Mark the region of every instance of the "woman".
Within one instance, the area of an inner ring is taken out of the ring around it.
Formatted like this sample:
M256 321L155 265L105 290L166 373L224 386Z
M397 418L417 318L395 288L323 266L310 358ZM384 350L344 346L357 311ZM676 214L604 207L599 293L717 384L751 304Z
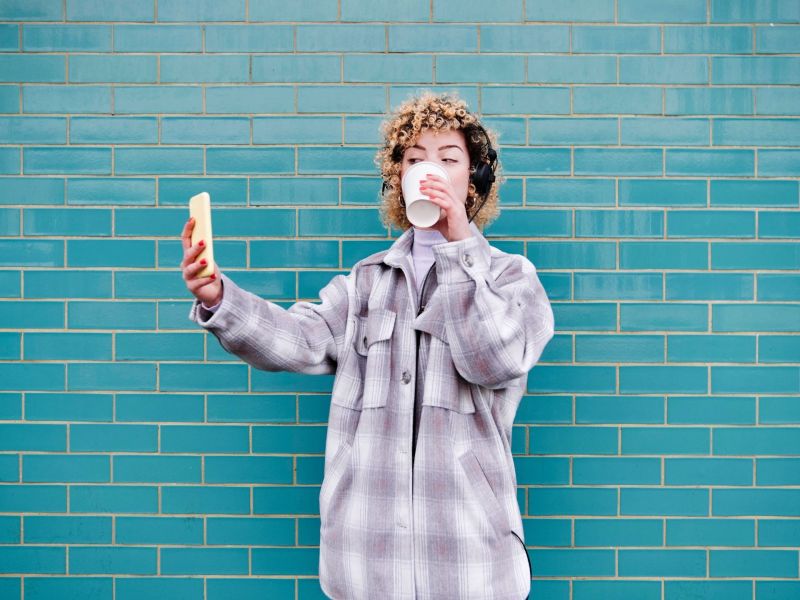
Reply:
M197 277L199 246L190 247L191 222L184 229L183 277L195 298L189 317L216 336L224 348L257 369L334 375L325 454L325 472L320 492L320 585L334 599L461 599L522 600L529 594L531 573L516 493L516 477L510 448L512 425L529 373L554 333L554 316L533 264L521 255L507 254L489 245L478 228L498 213L496 187L486 188L487 167L496 156L487 133L462 99L425 93L404 103L382 126L385 144L376 156L384 181L381 212L384 223L406 230L389 248L358 261L347 275L337 275L320 291L321 304L300 301L285 309L240 288L222 272L214 279ZM426 186L429 198L440 207L440 220L430 228L413 227L406 217L400 180L408 168L420 160L436 161L446 169L450 180L431 175Z

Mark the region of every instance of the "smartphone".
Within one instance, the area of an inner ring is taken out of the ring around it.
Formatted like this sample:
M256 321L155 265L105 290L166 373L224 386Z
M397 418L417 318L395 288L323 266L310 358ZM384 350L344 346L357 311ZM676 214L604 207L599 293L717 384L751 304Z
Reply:
M191 237L191 244L193 245L204 239L205 248L198 255L197 260L205 258L207 262L206 266L198 272L198 277L207 277L214 273L213 240L212 236L210 196L207 192L202 192L190 198L190 216L194 218L195 222Z

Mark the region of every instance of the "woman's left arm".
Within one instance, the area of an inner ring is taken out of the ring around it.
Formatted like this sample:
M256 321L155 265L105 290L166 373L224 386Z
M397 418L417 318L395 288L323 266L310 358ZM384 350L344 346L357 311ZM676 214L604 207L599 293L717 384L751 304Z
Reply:
M475 235L465 239L434 245L432 249L435 257L438 283L446 317L446 330L452 357L457 370L468 381L492 389L504 388L513 380L527 374L538 361L544 349L554 334L554 318L550 302L531 262L523 255L512 255L503 271L494 276L489 271L489 249Z

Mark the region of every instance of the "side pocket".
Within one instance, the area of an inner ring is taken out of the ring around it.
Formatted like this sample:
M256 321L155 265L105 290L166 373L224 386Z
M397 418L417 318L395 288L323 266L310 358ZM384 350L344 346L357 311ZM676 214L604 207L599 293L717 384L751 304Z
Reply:
M350 460L352 448L351 443L344 441L341 445L334 456L329 465L325 470L322 483L319 494L319 506L321 523L324 525L329 516L329 509L331 505L332 495L336 492L337 484L341 481L343 474L347 471Z
M477 457L472 448L468 448L465 452L457 457L474 492L479 504L487 516L497 535L502 536L509 530L504 512L489 482Z

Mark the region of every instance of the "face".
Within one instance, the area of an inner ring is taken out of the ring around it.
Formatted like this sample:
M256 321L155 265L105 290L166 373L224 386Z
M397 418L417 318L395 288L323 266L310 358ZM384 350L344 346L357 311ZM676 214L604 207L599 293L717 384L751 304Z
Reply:
M447 171L452 185L459 199L466 204L469 182L469 167L470 163L464 133L459 130L435 131L427 130L420 135L414 146L405 149L403 156L400 175L401 179L407 170L414 164L421 161L429 161L437 163ZM446 218L443 210L439 221ZM430 227L421 229L434 229Z

